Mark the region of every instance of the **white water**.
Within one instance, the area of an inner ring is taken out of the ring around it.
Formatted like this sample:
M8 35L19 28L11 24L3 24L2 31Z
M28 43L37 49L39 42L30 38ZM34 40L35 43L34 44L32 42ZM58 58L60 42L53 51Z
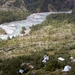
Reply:
M11 38L14 36L15 37L19 35L22 27L24 27L28 30L30 26L31 27L33 25L39 24L43 22L45 19L46 21L46 17L51 14L55 14L64 13L70 14L72 11L69 11L65 12L52 12L38 13L34 13L30 15L25 19L27 20L16 21L8 23L1 24L0 27L0 28L4 29L7 34L7 35L0 35L0 39L4 39L2 40L7 39L8 36ZM28 32L29 31L27 31L27 32Z

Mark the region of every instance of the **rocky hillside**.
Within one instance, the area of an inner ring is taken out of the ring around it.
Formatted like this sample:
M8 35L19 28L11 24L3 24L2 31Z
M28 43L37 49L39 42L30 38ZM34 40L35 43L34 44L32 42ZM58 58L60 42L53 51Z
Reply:
M75 0L0 0L0 10L11 11L27 11L28 10L32 12L39 12L52 11L60 11L73 9L75 6Z
M31 11L32 11L36 12L35 11L39 12L42 11L40 12L47 11L58 11L63 10L61 11L66 10L73 9L75 6L75 0L24 0L24 2L26 6L27 9Z
M24 0L0 0L0 10L9 11L27 11L27 8L26 10L25 5L23 1Z

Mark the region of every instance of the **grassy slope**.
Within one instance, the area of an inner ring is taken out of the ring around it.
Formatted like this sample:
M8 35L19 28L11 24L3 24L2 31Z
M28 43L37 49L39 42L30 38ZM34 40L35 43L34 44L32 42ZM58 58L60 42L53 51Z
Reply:
M12 40L4 41L1 43L0 42L0 47L2 56L0 56L1 57L9 57L14 56L27 55L31 53L31 52L35 52L44 50L48 51L49 54L54 54L54 52L61 50L66 50L70 51L71 49L71 55L72 53L73 55L72 50L75 50L75 46L74 48L75 42L75 28L73 24L66 24L59 28L56 28L52 26L44 26L39 30L32 32L32 34L21 37L13 38ZM52 51L53 53L50 52Z
M48 64L50 68L50 66L49 63L53 64L51 62L51 61L55 61L53 62L54 64L59 56L63 57L68 60L69 57L71 56L75 56L75 52L74 54L75 50L75 24L71 23L62 23L65 21L58 23L58 21L52 20L52 24L49 23L50 20L48 18L48 23L46 23L46 21L42 23L45 25L40 24L43 25L38 29L33 31L32 30L30 34L22 37L18 37L11 39L13 40L0 41L0 58L8 58L20 56L26 55L32 55L30 54L34 53L33 57L31 56L29 56L33 58L34 59L35 57L35 59L39 57L36 57L37 53L39 54L38 56L42 55L41 56L43 55L41 54L47 53L50 57L50 59ZM43 75L43 72L45 72L45 75L51 75L49 74L53 73L53 75L63 75L65 74L61 73L61 69L63 68L62 66L60 69L56 69L56 70L52 72L50 71L46 71L44 68L36 69L33 70L28 72L29 73L22 74L25 75L31 75L31 73L32 71L38 73L35 75ZM8 60L10 60L11 63L7 66L11 66L8 68L10 69L10 67L12 67L11 64L13 63L13 59L14 59L14 63L17 62L17 63L16 64L20 64L22 62L26 62L24 61L25 57L21 57L24 59L17 58L17 59L12 58L12 60L10 59L4 61L5 67L6 67ZM35 66L37 67L38 66L34 62L36 60L32 61L32 60L30 61L26 60L27 63L27 61L29 62L33 62ZM42 57L37 61L40 61L41 62ZM5 72L7 70L3 68ZM9 72L13 72L11 71L15 69L13 69ZM19 63L18 62L19 60L21 62ZM60 62L57 64L61 64ZM14 66L16 65L12 65ZM56 60L53 60L54 59ZM47 67L48 69L48 66ZM53 66L52 67L53 69ZM7 71L8 73L8 70Z
M13 38L12 40L4 41L1 43L0 44L0 58L4 58L5 60L5 58L14 57L26 55L31 55L31 53L35 53L34 57L35 56L36 56L37 53L41 55L43 53L41 52L46 53L51 56L51 54L53 56L54 56L56 60L59 56L66 58L64 59L70 58L67 56L75 56L75 46L74 48L75 44L75 27L74 29L73 24L66 24L59 28L56 28L52 26L44 26L39 30L32 32L32 34L21 37ZM47 71L42 68L41 68L37 70L34 68L33 70L28 72L29 73L22 74L25 75L29 75L33 72L36 72L37 74L38 75L38 74L42 75L44 71L46 73L44 74L51 75L49 74L53 73L53 75L63 75L65 74L61 73L61 69L58 69L52 72L51 71ZM15 60L18 64L18 60L17 62L18 59L15 59ZM50 60L53 60L52 57L50 57ZM13 64L13 59L11 61ZM21 61L24 62L26 61Z
M4 57L5 57L5 58L14 56L27 55L31 54L31 52L35 52L44 50L48 51L49 54L55 54L53 53L60 50L69 50L67 51L73 50L69 53L73 54L73 52L71 52L75 49L74 44L75 46L75 25L74 20L75 18L73 16L75 11L72 11L74 12L70 15L65 14L53 15L48 16L46 21L45 21L40 25L33 26L31 29L30 35L25 35L27 36L13 38L12 40L1 41L0 46L0 54L3 56L0 56L1 58ZM71 18L72 16L72 20ZM52 53L51 52L52 50Z

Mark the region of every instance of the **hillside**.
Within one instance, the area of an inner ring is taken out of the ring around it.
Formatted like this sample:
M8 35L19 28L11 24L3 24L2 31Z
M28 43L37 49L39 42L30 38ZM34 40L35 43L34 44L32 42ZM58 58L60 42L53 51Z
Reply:
M25 7L25 5L23 1L24 0L0 0L0 10L7 11L21 11L19 12L23 11L26 12L27 10Z
M17 55L18 56L20 51L20 56L22 51L22 56L24 53L25 55L26 50L29 54L35 50L35 52L38 51L44 50L45 48L51 50L62 50L71 49L73 46L75 49L74 45L75 35L75 20L74 13L75 15L75 10L73 10L72 14L56 14L50 15L46 18L48 19L46 20L41 24L36 25L31 27L31 30L29 35L26 35L21 37L17 37L10 40L6 40L2 41L4 40L0 41L3 43L0 43L0 48L3 54L3 50L6 54L4 54L4 56L9 54L11 55L6 57L11 57L13 54L13 56ZM70 45L71 44L73 43L73 45ZM3 56L2 54L1 58ZM58 37L59 35L59 39ZM18 54L16 54L17 52ZM69 45L69 48L68 46ZM22 47L22 50L21 49Z
M75 0L24 0L24 2L26 6L26 7L29 11L40 12L53 11L57 11L70 10L74 8L75 6Z
M74 9L73 10L74 11L70 14L54 14L47 16L46 20L40 24L30 27L31 29L30 33L28 35L13 37L11 40L8 36L8 40L4 40L0 39L0 75L75 75L75 15L75 9L72 8L74 8L75 6L75 0L24 0L23 4L22 4L21 0L0 0L0 10L5 10L0 12L0 23L9 22L11 21L24 19L31 13L27 12L18 12L20 11L24 11L21 7L21 3L24 7L22 8L25 8L25 11L36 12L54 11L72 10L70 9ZM62 71L66 65L70 65L72 67L70 71L66 72L62 72ZM49 58L49 60L46 60L44 63L43 60L45 56L48 56ZM3 31L5 30L0 29L0 34L7 34ZM60 57L61 57L65 59L64 61L61 61L57 59ZM19 73L19 70L24 71L23 73ZM19 11L17 12L11 12L9 11ZM73 57L73 59L72 60L69 58Z
M74 8L75 6L75 0L0 0L0 10L9 11L26 11L24 12L28 11L35 12L40 12L53 11L57 11L70 10Z
M65 74L60 71L64 68L65 65L69 65L73 68L68 72L67 71L67 75L75 75L75 70L74 72L75 68L75 64L74 64L75 62L71 62L70 57L74 57L75 59L75 23L74 19L75 21L74 13L75 15L75 10L71 13L73 14L60 14L50 15L46 18L48 19L41 24L37 25L36 25L32 27L29 35L26 35L21 37L17 37L12 39L8 38L8 40L1 40L0 43L0 74L3 75L17 75L19 70L19 69L23 69L26 71L22 74L25 75L44 75L42 74L49 75L63 75ZM44 55L48 55L50 59L49 60L47 63L44 63L42 62L43 58ZM27 68L26 62L27 63L30 63L35 67L32 69ZM62 62L63 61L58 61L58 57L62 57L66 60ZM19 66L23 63L25 63L25 65L21 66Z
M41 12L56 11L63 11L72 10L75 6L75 0L0 0L0 24L8 22L20 20L24 20L26 17L28 13L37 12Z

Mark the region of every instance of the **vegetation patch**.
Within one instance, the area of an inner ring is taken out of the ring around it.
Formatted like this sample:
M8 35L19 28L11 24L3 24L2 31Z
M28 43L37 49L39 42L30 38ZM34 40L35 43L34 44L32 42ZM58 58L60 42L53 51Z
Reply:
M7 33L1 28L0 29L0 35L5 34Z
M0 11L0 24L3 23L14 21L23 20L27 19L25 18L31 13L29 12L17 12L5 11Z

